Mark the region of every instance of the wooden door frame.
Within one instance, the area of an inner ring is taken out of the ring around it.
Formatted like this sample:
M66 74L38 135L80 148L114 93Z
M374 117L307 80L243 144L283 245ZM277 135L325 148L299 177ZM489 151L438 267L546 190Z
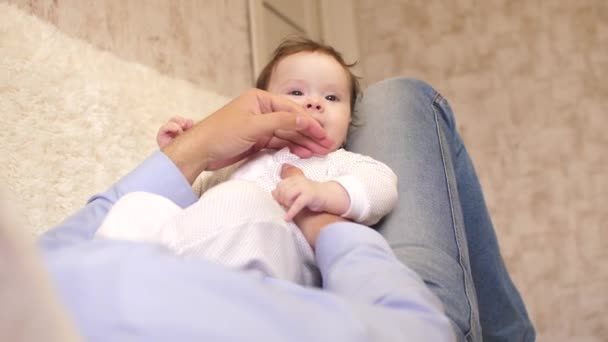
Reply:
M342 53L346 61L350 63L354 62L360 59L358 43L358 39L355 8L354 0L318 0L319 4L319 9L321 32L321 41L332 46ZM253 82L261 70L263 58L261 48L264 44L263 27L259 24L262 2L264 0L248 0L248 12L251 53L252 76ZM359 68L355 68L355 72L360 74Z

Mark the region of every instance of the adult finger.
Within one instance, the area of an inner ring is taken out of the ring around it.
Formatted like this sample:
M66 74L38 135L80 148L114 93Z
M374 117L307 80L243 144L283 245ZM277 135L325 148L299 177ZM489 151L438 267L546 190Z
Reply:
M330 152L329 149L321 151L314 152L309 149L299 145L295 144L283 139L276 137L272 137L266 146L266 148L272 149L279 150L285 147L288 147L290 152L296 155L301 158L308 158L314 155L315 153L323 155Z
M301 158L308 158L313 156L315 152L310 151L310 150L298 145L293 144L289 144L288 147L291 153L295 154L296 155ZM318 153L321 154L326 154L324 153Z
M286 112L298 114L305 115L306 113L302 106L288 99L281 95L275 94L262 90L256 89L256 93L258 105L261 113Z
M274 149L279 150L290 145L290 143L288 141L281 139L277 137L272 137L268 142L266 146L266 148Z
M308 200L305 195L301 194L300 194L292 204L286 214L284 219L287 221L292 221L295 216L304 208L306 207Z
M276 137L288 142L292 145L298 145L315 153L324 155L330 152L333 144L333 140L329 137L325 137L320 139L308 136L305 132L297 132L286 130L278 130L274 133Z
M297 167L287 163L283 163L281 168L280 177L283 179L294 176L302 175L303 176L304 174L302 170Z
M326 150L330 147L331 139L327 138L325 132L318 122L308 115L296 115L286 112L274 112L262 115L253 120L249 120L250 124L255 125L256 129L251 133L258 137L262 136L275 137L304 147L310 149L316 153L327 153Z
M326 137L326 133L319 123L315 120L298 104L281 95L271 93L262 90L256 89L254 93L256 97L258 106L254 110L266 115L276 113L291 113L295 115L299 128L293 127L289 129L299 131L308 136L315 139L322 139ZM303 117L307 119L302 119Z

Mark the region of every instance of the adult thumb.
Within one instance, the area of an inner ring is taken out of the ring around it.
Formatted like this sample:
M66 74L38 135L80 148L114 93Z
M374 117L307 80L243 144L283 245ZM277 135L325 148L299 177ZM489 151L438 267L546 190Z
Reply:
M294 114L289 112L273 112L264 114L260 117L256 117L257 123L262 126L265 132L272 133L278 130L284 130L293 132L297 131L306 136L312 139L325 142L327 139L327 134L320 124L309 115Z
M281 168L281 172L280 175L282 179L288 178L293 176L304 175L304 174L301 169L289 164L283 164Z

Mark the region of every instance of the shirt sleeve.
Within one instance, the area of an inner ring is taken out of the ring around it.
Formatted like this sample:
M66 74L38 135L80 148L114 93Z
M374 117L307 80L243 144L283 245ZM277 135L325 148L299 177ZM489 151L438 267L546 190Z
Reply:
M184 207L194 203L197 199L190 185L183 175L170 159L163 152L157 151L145 160L135 169L117 182L104 192L93 196L89 199L84 207L55 227L42 235L39 241L43 249L50 249L63 246L84 240L92 239L95 233L113 204L124 195L130 192L139 191L154 193L170 199L179 206Z
M333 224L322 231L316 243L316 256L318 265L322 274L324 290L337 295L351 304L354 313L358 315L370 341L450 341L454 339L450 324L440 301L426 286L419 276L396 258L390 247L381 235L367 226L346 222Z
M421 341L430 342L455 340L451 325L439 301L412 270L398 261L383 238L372 229L350 222L332 224L324 229L317 240L316 255L324 280L323 289L309 288L279 279L261 277L230 269L212 261L193 259L187 260L173 256L168 250L149 244L112 240L89 240L44 253L46 263L59 294L86 340L94 339L108 341L132 340L153 341L262 341L273 342L350 341L373 342Z
M347 151L341 149L341 153L335 155L335 161L337 174L333 180L337 182L343 186L349 195L350 199L350 206L346 213L341 216L366 225L371 225L375 224L395 207L398 198L397 183L397 177L391 169L385 164L370 157Z
M135 191L147 191L166 197L183 208L198 200L190 185L172 162L162 152L157 152L103 193L92 197L82 209L55 228L44 234L40 240L44 259L56 289L84 336L109 341L129 339L148 340L283 341L454 341L451 325L439 301L412 270L397 260L385 240L375 230L350 222L336 223L324 228L316 242L316 259L323 277L323 290L307 288L278 279L254 277L206 260L186 260L173 256L165 249L150 244L111 240L90 240L111 207L124 194Z

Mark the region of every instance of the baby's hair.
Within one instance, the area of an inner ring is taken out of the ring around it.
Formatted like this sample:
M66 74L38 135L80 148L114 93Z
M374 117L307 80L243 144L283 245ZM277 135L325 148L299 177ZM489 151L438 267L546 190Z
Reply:
M294 38L289 38L283 41L274 51L271 59L262 70L258 77L255 85L257 89L267 90L273 71L281 60L286 57L301 52L319 52L327 55L335 59L345 70L348 76L350 87L350 104L351 112L353 112L357 98L361 91L359 81L359 77L353 74L350 68L355 66L356 62L349 64L345 62L341 54L332 47L304 37L298 37Z

